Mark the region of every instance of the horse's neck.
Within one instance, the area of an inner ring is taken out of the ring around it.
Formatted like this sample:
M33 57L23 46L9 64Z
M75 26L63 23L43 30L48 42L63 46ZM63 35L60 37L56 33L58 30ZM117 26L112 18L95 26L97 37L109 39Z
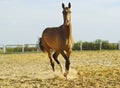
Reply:
M71 23L67 26L63 25L63 32L64 36L68 39L72 37L72 27Z

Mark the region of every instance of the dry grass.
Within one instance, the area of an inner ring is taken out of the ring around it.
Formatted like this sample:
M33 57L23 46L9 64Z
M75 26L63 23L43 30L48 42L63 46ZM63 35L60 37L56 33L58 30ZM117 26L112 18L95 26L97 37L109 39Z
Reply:
M56 71L56 76L54 76L50 65L49 59L47 58L47 54L43 53L39 53L19 54L0 54L0 88L120 88L120 51L85 51L81 52L77 51L74 51L71 56L71 63L70 72L68 76L68 81L66 80L65 79L61 73L60 74L59 68L57 64L55 65ZM59 57L62 64L64 64L64 60L61 55L60 57Z

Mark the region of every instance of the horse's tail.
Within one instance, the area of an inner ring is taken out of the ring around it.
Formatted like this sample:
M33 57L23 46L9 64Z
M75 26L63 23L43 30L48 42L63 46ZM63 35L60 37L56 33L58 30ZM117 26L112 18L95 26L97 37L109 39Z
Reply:
M45 51L45 49L42 43L42 38L39 38L39 43L38 43L40 48L44 53Z

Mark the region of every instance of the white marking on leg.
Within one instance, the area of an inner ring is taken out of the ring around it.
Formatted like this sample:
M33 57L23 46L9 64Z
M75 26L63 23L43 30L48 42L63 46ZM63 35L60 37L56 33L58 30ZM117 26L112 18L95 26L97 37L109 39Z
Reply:
M55 78L57 76L55 70L53 73Z
M59 64L61 73L63 73L63 65L61 64Z

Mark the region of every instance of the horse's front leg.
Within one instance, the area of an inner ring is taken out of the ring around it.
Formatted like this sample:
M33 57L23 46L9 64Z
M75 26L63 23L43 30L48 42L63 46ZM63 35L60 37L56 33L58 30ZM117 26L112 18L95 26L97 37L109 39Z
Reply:
M61 53L65 60L66 60L65 67L65 71L64 75L67 79L67 76L69 72L70 61L68 53L67 56L64 52L63 50Z

